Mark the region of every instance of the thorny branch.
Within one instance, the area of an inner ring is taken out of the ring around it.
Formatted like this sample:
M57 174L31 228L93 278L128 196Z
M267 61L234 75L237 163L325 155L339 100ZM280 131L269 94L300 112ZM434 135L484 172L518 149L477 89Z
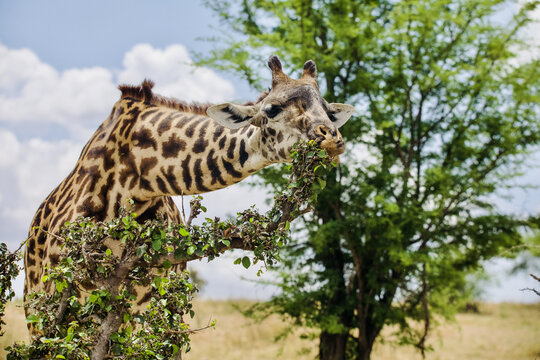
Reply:
M540 296L540 291L534 288L522 288L524 289L520 289L520 291L531 291L535 293L536 295ZM533 279L539 282L540 282L540 277L538 277L533 274L529 274Z

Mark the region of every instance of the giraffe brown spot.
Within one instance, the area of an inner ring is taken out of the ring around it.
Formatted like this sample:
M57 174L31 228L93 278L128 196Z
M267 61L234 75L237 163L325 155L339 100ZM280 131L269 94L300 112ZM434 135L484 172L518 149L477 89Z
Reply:
M152 133L149 129L143 128L138 131L133 133L132 138L133 144L143 149L145 149L151 147L155 150L157 150L157 145L156 141L152 135Z
M159 212L163 209L164 205L163 199L162 198L158 198L158 200L156 200L155 204L150 207L143 212L143 213L138 216L138 221L143 222L147 220L156 219Z
M79 282L79 285L83 288L88 291L91 291L97 288L93 281L90 280L92 279L84 279L83 281Z
M249 157L249 154L246 152L245 147L245 140L242 139L240 145L239 153L240 157L239 158L242 168Z
M164 176L167 182L171 188L174 192L174 194L180 195L182 192L178 187L176 177L174 173L174 165L173 167L172 165L167 168L167 172L162 166L161 171L162 175Z
M187 191L191 187L192 181L192 177L191 177L189 164L191 157L191 155L187 155L185 159L183 160L181 165L182 169L182 173L183 179Z
M157 131L158 129L158 133L160 136L165 132L171 128L171 124L172 114L170 114L162 120L159 125Z
M115 111L114 107L113 110L111 113L111 118L116 120L119 117L124 113L124 108L122 106L118 106ZM114 111L114 116L113 114Z
M280 143L282 142L284 137L282 131L279 131L277 136L277 140L279 144Z
M120 171L119 176L119 181L122 187L126 185L128 178L132 178L131 184L134 180L137 175L137 170L135 162L135 158L133 154L130 153L130 154L123 157L122 162L124 164L124 168ZM131 185L130 188L132 187Z
M205 139L206 131L206 129L208 125L210 120L209 119L205 121L204 121L201 126L199 132L199 137L195 143L194 144L193 149L192 149L194 153L199 153L204 152L207 147L209 142Z
M203 175L201 167L202 159L198 159L195 161L194 168L195 182L198 190L204 192L210 191L211 190L204 186Z
M286 154L285 153L284 148L282 148L278 151L280 152L278 153L281 158L286 158Z
M147 158L141 159L140 170L139 184L141 188L151 191L153 191L153 187L152 187L151 183L145 176L149 174L150 170L157 165L158 161L156 157L151 157Z
M241 128L240 134L244 134L245 133L249 130L250 126L243 126L245 127Z
M242 176L242 174L240 172L236 171L233 165L229 162L222 158L222 162L226 171L232 176L236 178L241 178Z
M156 182L160 191L164 194L167 194L168 192L168 190L165 182L161 177L157 176L156 178Z
M164 113L160 111L158 112L151 118L149 122L153 125L155 125L158 120L160 119L163 114Z
M38 283L37 275L35 271L34 270L30 270L32 271L29 271L29 279L34 283Z
M208 141L204 139L205 138L201 136L196 140L192 149L193 152L197 154L198 153L204 152L208 145Z
M95 201L94 203L93 196L89 196L84 200L82 204L77 207L77 211L83 216L88 217L94 217L99 216L104 209L104 208L103 204L98 203L97 205Z
M236 143L236 138L232 138L229 144L229 146L227 150L227 157L231 159L234 158L234 151Z
M48 218L51 213L52 209L51 208L52 202L50 201L48 201L45 203L42 204L45 205L43 209L39 209L37 213L36 214L36 218L40 217L43 215L44 218Z
M27 248L28 253L33 254L34 254L35 250L36 243L35 239L32 238L28 243Z
M131 117L124 117L120 129L119 133L125 138L127 138L136 123L136 121L140 112L140 109L136 107L132 108L127 114L127 115L131 115Z
M152 296L151 292L149 291L136 303L139 305L141 305L151 300Z
M58 254L50 254L49 257L50 262L53 267L58 265L60 261L60 255Z
M112 149L108 149L107 146L99 146L101 147L97 147L90 149L87 155L88 159L101 159L103 162L103 166L105 170L106 171L107 171L113 167L115 163L113 157L114 150Z
M156 166L158 159L155 157L150 157L146 158L141 159L140 168L141 175L148 175L148 174L152 168Z
M166 142L163 143L162 154L164 158L166 158L177 157L179 152L185 150L186 146L186 142L181 139L175 134L173 133Z
M27 256L26 259L27 268L31 266L35 266L36 262L35 259L29 256Z
M38 236L37 240L38 244L42 245L45 244L47 238L45 234L44 233L39 236Z
M221 172L216 160L214 157L215 150L214 152L213 148L209 153L207 157L207 165L209 170L210 170L212 178L211 184L214 185L217 181L218 183L218 180L221 185L226 185L226 183L221 176Z
M218 146L219 144L219 149L221 150L225 147L226 139L227 141L227 136L223 136L220 140Z
M146 118L150 115L154 114L160 109L156 108L153 108L143 112L140 116L141 120L146 120Z
M49 260L51 260L51 266L55 266L59 264L60 262L60 255L58 254L53 254L49 255Z
M89 191L93 191L94 185L95 187L95 182L99 179L100 175L99 169L97 165L95 165L90 167L86 168L82 166L79 169L77 173L77 177L75 181L79 184L79 189L83 189L85 187L89 184ZM64 196L64 202L58 206L59 208L63 208L69 200L69 196Z
M191 116L183 116L178 122L175 127L179 129L181 129L190 122L197 117L197 115L193 115Z
M223 126L217 126L214 132L213 137L213 141L216 142L223 133L225 129Z
M200 124L198 122L194 122L187 128L185 133L187 137L191 138L193 136L196 126Z
M125 103L128 110L129 109L133 106L134 102L135 104L136 99L128 98L127 98Z

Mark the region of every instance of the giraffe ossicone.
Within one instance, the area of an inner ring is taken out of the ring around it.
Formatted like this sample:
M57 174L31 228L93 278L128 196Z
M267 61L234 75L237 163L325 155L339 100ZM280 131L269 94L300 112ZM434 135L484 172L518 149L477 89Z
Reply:
M152 93L153 82L146 80L139 86L119 86L122 94L110 113L85 146L73 170L48 196L37 210L31 225L24 259L26 272L25 295L37 291L50 292L54 290L41 280L47 266L58 264L61 255L60 244L57 236L63 223L75 221L80 216L91 217L98 221L109 220L117 216L119 207L126 205L128 198L133 200L132 211L138 214L139 221L155 217L160 212L169 222L181 222L181 215L170 196L203 193L223 188L238 182L269 164L290 161L290 151L294 143L304 140L314 140L333 157L344 152L344 142L338 130L353 114L354 107L344 104L327 103L319 93L315 63L310 60L306 62L300 79L293 79L283 73L281 61L273 55L268 62L272 75L272 87L255 102L242 105L229 103L208 106L189 104ZM137 302L141 304L148 300L149 289L137 294Z

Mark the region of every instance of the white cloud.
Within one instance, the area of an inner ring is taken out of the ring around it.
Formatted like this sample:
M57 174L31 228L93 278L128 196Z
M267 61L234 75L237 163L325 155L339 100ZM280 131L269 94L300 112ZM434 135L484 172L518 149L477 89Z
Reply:
M69 172L73 167L83 144L71 141L50 142L42 139L33 139L21 142L13 133L0 129L0 174L0 199L0 241L5 242L11 245L16 245L25 239L31 220L40 203Z
M144 78L153 79L157 85L154 92L188 101L204 101L215 102L234 98L234 88L232 84L209 69L193 67L187 50L181 45L172 45L162 50L143 44L134 46L124 57L124 67L118 71L118 76L111 70L99 67L69 69L61 72L43 62L29 49L14 50L0 44L0 124L20 127L22 123L31 126L42 126L60 125L71 138L76 138L82 141L105 119L115 101L119 98L118 83L140 84Z
M79 69L71 69L59 72L51 66L40 61L38 57L28 49L13 50L1 45L0 47L0 122L4 123L19 124L23 123L44 125L45 124L60 124L75 133L82 128L94 127L102 121L119 94L113 82L112 74L109 70L98 67Z
M199 101L220 102L233 99L234 89L231 83L225 80L209 69L194 67L187 51L182 45L171 45L163 50L154 48L147 44L140 44L135 46L125 55L123 63L124 69L118 74L119 83L139 84L146 78L150 78L156 83L155 92L166 96L170 96L187 101Z

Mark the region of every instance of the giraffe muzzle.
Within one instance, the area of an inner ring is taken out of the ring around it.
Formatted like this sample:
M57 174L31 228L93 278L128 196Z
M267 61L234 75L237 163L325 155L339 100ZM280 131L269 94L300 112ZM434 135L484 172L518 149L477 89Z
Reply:
M345 149L345 145L341 135L337 129L329 127L325 125L318 125L315 129L315 139L319 144L321 148L327 151L330 156L335 156L339 155L343 153Z

